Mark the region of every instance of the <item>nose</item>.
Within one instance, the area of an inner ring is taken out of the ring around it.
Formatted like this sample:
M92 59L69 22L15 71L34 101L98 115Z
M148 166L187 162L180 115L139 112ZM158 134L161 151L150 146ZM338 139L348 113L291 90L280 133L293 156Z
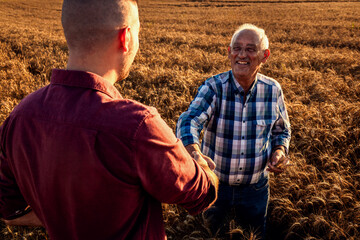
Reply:
M246 49L240 49L237 51L237 55L241 57L246 57L247 53Z

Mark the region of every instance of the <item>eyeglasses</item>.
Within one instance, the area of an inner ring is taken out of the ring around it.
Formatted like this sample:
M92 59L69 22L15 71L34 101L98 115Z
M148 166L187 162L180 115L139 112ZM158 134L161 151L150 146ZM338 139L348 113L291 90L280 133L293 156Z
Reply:
M260 51L255 47L233 47L231 48L232 52L232 53L236 54L236 55L240 53L243 54L244 51L246 53L244 54L251 55L255 55Z

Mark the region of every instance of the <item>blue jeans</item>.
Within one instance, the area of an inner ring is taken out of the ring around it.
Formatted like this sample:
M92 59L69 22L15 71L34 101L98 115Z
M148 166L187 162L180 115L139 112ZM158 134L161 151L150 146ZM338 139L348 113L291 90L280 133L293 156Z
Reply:
M220 235L229 231L228 224L230 220L234 219L237 225L239 225L243 228L252 230L252 231L256 230L257 235L263 239L265 238L266 220L269 195L269 185L267 177L261 177L258 183L249 185L231 186L220 182L217 200L212 207L205 211L204 215L208 223L213 234L219 231Z

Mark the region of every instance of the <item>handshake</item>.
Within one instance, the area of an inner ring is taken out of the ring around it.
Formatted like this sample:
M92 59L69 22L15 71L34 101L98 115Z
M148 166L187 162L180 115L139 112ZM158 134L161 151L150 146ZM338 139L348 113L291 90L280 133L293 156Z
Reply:
M204 167L208 167L212 170L214 170L216 166L216 165L212 159L204 155L199 151L193 151L191 155L195 159L198 164L204 168Z
M210 170L214 170L216 166L216 165L212 159L202 153L198 144L190 144L185 147L189 154L195 159L198 164L204 168L210 168Z

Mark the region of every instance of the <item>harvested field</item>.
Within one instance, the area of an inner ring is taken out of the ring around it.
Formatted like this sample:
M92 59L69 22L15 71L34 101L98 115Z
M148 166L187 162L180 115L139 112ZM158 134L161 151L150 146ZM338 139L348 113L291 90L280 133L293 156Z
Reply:
M360 2L336 1L231 1L216 1L206 0L178 1L174 0L158 1L142 0L140 4L140 49L129 78L116 84L123 96L156 107L164 119L173 129L180 114L186 110L201 83L210 76L231 69L226 53L233 31L242 23L252 23L266 29L270 42L271 56L260 72L278 80L283 88L292 127L292 139L290 149L290 157L294 165L284 174L271 176L271 200L269 208L269 222L268 237L273 240L284 239L360 239ZM0 0L0 124L4 121L13 108L28 94L49 83L52 68L65 68L68 52L60 24L61 0ZM170 205L164 206L164 216L168 239L257 239L253 232L243 231L229 220L231 228L226 236L211 236L200 216L190 217L183 209ZM0 221L1 230L0 239L46 239L46 233L43 228L7 227Z

